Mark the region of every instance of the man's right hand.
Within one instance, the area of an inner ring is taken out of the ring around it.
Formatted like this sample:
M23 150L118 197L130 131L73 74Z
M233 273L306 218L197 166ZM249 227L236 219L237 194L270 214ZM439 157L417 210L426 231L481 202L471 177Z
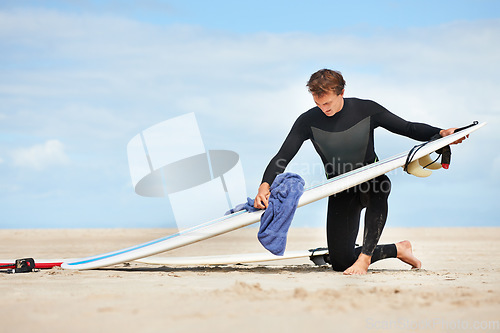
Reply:
M264 209L268 207L268 203L270 194L270 186L266 181L259 186L258 193L254 200L254 207L258 209Z

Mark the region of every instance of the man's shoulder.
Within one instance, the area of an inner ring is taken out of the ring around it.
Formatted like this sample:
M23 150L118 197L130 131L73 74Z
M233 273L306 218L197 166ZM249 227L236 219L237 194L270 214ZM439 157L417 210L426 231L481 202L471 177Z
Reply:
M307 128L313 124L315 124L321 121L321 117L323 113L319 107L314 107L299 115L296 119L294 125L295 128Z
M346 97L348 98L344 98L344 101L350 104L357 104L364 105L377 104L379 104L374 101L369 99L363 99L355 97Z
M318 116L322 114L322 112L320 108L316 106L308 110L303 113L297 118L298 120L301 119L301 120L310 119Z
M372 100L368 99L364 99L352 97L348 97L350 98L344 98L345 105L349 108L352 109L357 110L360 112L367 112L370 114L374 114L379 113L383 111L386 111L384 107L378 103Z

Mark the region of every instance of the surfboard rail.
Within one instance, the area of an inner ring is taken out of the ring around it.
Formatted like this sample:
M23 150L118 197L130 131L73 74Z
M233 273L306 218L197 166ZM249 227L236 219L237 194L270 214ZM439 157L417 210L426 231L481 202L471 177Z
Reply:
M328 254L328 250L324 249L317 249L315 250L306 250L286 251L283 256L278 256L269 252L259 253L250 253L221 255L203 256L181 257L149 257L137 259L136 262L155 265L222 265L248 263L263 262L282 260L295 259L311 257L312 255L317 256Z

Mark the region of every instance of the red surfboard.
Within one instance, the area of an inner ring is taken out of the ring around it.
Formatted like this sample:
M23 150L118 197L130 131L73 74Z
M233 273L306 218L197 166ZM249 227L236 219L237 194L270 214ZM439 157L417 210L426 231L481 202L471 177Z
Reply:
M66 259L34 259L35 264L33 268L36 269L50 269L54 267L61 266L62 262ZM0 259L0 269L15 269L16 267L16 259Z

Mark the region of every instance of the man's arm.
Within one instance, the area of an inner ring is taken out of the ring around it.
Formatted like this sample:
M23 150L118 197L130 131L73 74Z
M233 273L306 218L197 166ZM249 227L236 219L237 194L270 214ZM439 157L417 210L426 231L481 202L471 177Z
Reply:
M435 135L441 132L442 129L428 125L423 123L411 122L407 121L396 115L379 105L380 112L375 115L376 122L375 127L379 126L384 128L396 134L402 135L419 141L426 141L431 139Z
M457 128L441 129L426 124L407 121L392 113L377 103L372 102L376 104L376 107L380 108L380 112L376 116L376 127L380 126L394 133L409 137L416 140L423 141L429 140L433 136L438 133L443 137L453 134ZM454 144L460 143L467 138L465 137L451 143Z
M288 135L277 154L272 158L265 171L263 176L261 185L259 186L258 193L254 201L254 208L263 209L268 207L268 201L270 193L270 186L278 174L283 173L289 163L297 153L303 143L307 138L307 132L301 124L301 117L299 117L294 124Z

